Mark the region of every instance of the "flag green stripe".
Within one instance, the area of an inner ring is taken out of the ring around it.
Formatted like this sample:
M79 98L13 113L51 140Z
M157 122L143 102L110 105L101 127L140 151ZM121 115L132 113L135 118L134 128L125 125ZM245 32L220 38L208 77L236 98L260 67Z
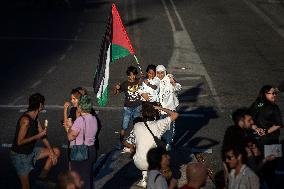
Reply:
M120 58L122 58L131 54L129 50L121 46L114 44L112 44L112 61L114 61Z
M99 97L101 98L97 98L97 100L100 107L101 105L101 107L106 105L106 104L108 100L108 95L109 91L108 88L109 88L107 85L103 92L103 94Z

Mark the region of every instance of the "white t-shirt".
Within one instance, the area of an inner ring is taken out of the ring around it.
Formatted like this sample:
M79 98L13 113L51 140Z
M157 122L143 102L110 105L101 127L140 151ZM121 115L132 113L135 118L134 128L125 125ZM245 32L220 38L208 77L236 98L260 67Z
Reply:
M181 90L181 85L178 83L177 82L175 86L172 85L169 78L173 76L169 74L167 74L160 82L159 99L161 104L163 108L166 108L172 110L176 110L176 108L179 104L179 102L177 98L177 94L176 93ZM164 112L162 112L162 114L167 114Z
M136 152L134 156L133 155L134 162L137 168L141 170L146 170L148 169L148 165L146 156L149 150L152 148L156 147L156 144L153 137L145 125L144 122L139 122L134 125L133 132L136 139ZM152 133L160 139L163 134L168 130L170 129L171 120L169 116L165 118L157 121L147 121L148 126Z
M151 79L147 79L150 84L153 85L158 86L156 87L158 88L154 89L147 85L143 82L139 90L139 93L140 95L144 93L148 93L149 98L150 100L148 101L153 102L159 102L159 95L158 97L159 91L159 86L160 82L158 78L154 77L156 78ZM143 101L147 101L142 97L141 95L141 100Z

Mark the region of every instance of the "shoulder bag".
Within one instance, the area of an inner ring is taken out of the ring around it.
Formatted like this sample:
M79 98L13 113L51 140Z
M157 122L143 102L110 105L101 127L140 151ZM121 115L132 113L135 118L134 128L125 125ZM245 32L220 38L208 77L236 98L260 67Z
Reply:
M75 145L72 146L70 154L70 159L73 161L83 161L88 159L88 146L84 144L85 140L85 136L86 122L83 116L81 117L83 118L85 125L84 123L83 134L83 141L82 145L76 145L76 138L75 141Z

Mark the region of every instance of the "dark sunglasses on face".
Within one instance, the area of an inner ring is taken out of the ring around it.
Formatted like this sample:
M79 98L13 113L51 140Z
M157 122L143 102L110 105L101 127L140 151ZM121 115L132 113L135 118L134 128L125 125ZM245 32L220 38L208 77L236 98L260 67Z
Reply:
M271 94L276 96L278 94L275 92L268 92L265 94Z

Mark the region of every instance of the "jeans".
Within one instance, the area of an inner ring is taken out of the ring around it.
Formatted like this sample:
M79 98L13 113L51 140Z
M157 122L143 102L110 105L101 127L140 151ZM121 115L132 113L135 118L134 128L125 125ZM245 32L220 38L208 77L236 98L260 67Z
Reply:
M175 123L173 120L171 123L170 129L165 132L162 136L161 138L167 143L165 144L167 144L171 145L173 142L174 137L175 133ZM163 119L167 117L167 114L162 114L160 117L160 119Z
M137 106L135 107L124 107L123 119L122 128L123 130L127 130L128 129L130 120L136 119L135 118L140 116L141 110L141 106Z
M33 153L27 154L19 154L15 152L11 151L10 154L11 159L13 164L16 169L17 174L20 176L24 176L29 175L30 171L35 168L34 167L35 163L42 149L43 148L37 147L35 147L32 152Z

